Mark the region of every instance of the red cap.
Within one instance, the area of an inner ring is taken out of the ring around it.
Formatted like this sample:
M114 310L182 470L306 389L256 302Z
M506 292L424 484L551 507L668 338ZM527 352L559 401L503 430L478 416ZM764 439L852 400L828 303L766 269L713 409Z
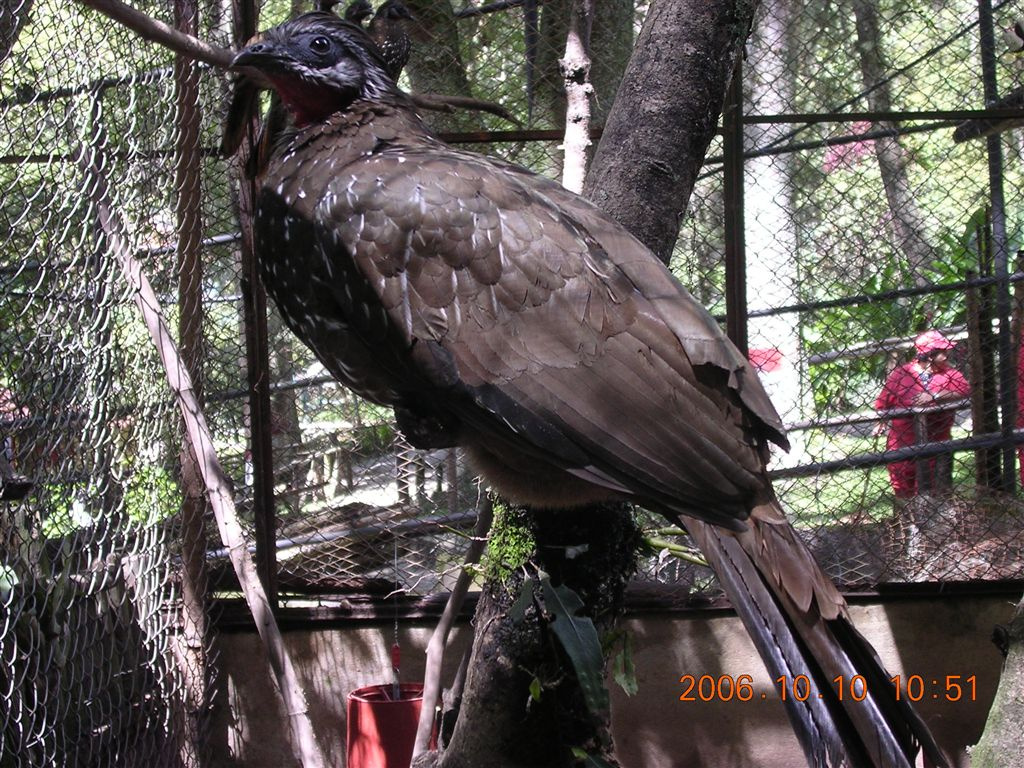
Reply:
M923 333L916 338L914 344L918 355L924 355L934 351L951 349L956 345L938 331L930 330Z

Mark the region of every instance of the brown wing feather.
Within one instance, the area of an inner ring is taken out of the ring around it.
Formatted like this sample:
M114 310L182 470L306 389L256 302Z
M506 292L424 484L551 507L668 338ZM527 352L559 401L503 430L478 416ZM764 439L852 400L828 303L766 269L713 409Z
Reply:
M637 500L727 523L746 516L754 498L767 490L757 432L763 420L744 404L735 382L747 366L708 316L639 243L583 207L580 220L550 197L561 194L557 186L471 155L428 147L379 152L355 161L325 192L315 212L318 220L332 223L335 240L324 247L343 246L379 293L393 323L405 334L410 347L418 340L433 340L451 355L462 386L469 392L485 387L505 396L499 400L472 397L473 406L489 409L495 424L504 423L523 436L530 418L546 423L594 459L592 468L631 490ZM691 355L702 365L720 366L723 377L733 382L732 396L702 384ZM591 232L600 220L602 239L619 250L613 256ZM663 418L663 408L677 408L683 418ZM756 381L745 383L745 394L759 390ZM510 413L501 404L510 400L519 405ZM590 389L580 398L580 385Z

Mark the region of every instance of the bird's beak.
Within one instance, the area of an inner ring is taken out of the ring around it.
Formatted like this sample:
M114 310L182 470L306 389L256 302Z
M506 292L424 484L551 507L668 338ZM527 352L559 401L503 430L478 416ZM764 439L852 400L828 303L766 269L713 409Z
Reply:
M244 47L234 58L228 68L232 71L246 72L254 69L261 71L281 67L282 57L277 46L264 40L260 40Z

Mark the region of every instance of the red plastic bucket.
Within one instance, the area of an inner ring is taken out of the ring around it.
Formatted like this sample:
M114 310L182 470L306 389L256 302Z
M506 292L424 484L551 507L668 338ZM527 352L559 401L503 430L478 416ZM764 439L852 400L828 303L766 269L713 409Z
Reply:
M408 768L411 759L422 701L422 683L402 683L399 687L399 698L394 698L392 684L368 686L354 690L349 694L347 704L347 768Z

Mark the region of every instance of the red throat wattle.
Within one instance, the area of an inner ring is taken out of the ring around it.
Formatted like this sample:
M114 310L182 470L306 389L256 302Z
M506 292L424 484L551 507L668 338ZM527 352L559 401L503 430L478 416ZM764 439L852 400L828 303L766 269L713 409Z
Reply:
M275 88L293 116L296 127L301 127L320 120L338 109L338 105L332 97L329 90L291 78L271 77Z

